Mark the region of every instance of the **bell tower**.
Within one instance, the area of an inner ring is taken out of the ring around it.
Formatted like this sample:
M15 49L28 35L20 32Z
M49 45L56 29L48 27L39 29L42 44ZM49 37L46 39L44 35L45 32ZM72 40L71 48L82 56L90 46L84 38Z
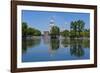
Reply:
M55 26L54 17L52 17L49 23L49 29L50 31L52 27Z

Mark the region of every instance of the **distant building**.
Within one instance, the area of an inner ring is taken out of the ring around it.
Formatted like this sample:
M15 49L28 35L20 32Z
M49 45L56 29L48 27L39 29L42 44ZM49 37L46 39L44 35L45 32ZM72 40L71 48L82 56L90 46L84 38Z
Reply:
M49 34L49 31L44 31L43 35L46 36L50 35Z
M50 40L49 37L49 31L44 31L43 36L43 40L45 44L48 44Z

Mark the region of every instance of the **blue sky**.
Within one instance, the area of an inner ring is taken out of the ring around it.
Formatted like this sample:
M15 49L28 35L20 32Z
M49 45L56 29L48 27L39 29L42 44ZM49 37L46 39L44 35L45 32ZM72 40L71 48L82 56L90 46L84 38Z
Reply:
M70 22L73 21L79 20L79 19L84 21L85 23L85 28L90 28L90 14L88 13L82 13L68 12L55 12L41 11L26 10L22 10L22 22L26 22L30 28L31 27L32 27L37 29L43 32L44 31L49 31L50 24L49 26L49 24L51 19L53 18L56 26L58 26L61 30L66 29L68 29L69 31L70 27Z

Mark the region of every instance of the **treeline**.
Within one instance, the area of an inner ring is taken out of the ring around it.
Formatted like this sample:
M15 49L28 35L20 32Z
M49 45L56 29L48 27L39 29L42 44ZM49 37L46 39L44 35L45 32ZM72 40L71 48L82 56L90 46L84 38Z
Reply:
M73 20L70 25L70 33L71 35L69 36L74 37L89 37L90 33L89 29L85 29L85 25L84 21L80 20L76 21L73 22Z
M62 31L59 30L61 29L57 26L52 26L49 33L50 36L55 38L56 37L62 35L60 36L67 37L73 37L71 38L78 37L90 37L90 29L86 29L85 26L85 25L84 21L80 20L76 20L78 21L72 21L70 24L70 31L66 29ZM22 34L23 38L25 36L41 36L42 35L40 30L30 27L28 27L27 23L23 22L22 25Z
M70 31L66 29L60 32L60 28L56 26L54 26L51 28L50 35L54 37L55 36L62 35L60 36L67 37L74 37L72 38L77 37L89 37L90 35L90 30L89 29L85 29L85 25L84 21L80 20L76 21L72 21L70 24Z
M23 22L22 25L22 37L31 36L40 36L41 35L41 31L39 31L39 30L34 28L28 27L27 23Z
M70 30L65 30L61 32L60 31L61 36L66 37L73 37L71 38L78 37L90 37L90 33L89 29L84 29L84 31L79 32L81 33L77 32L73 31L74 30L68 31Z

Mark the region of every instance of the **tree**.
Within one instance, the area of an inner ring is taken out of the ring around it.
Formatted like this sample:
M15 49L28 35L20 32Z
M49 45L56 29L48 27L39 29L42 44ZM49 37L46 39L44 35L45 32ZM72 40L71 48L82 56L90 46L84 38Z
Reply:
M84 29L84 36L86 37L90 37L90 30L88 29Z
M41 35L41 31L37 29L30 27L28 27L27 23L23 22L22 23L22 37L25 38L28 36L40 36Z
M41 34L41 32L39 30L35 29L34 36L40 36Z
M59 36L60 35L60 31L59 27L55 26L53 26L50 31L50 35L53 37Z
M27 27L28 29L27 23L23 22L22 25L22 37L26 37L27 33Z
M38 30L34 28L30 28L32 27L28 28L27 33L29 36L40 36L41 34L42 33Z
M27 35L30 36L34 35L35 30L32 28L30 26L27 30Z
M65 30L61 32L61 36L65 37L69 37L69 31L67 30Z
M84 25L85 25L84 21L80 20L77 21L78 27L77 25L78 28L77 29L79 34L79 38L81 36L80 33L81 32L85 31L84 30Z
M85 24L83 20L77 20L79 21L75 21L73 22L72 20L71 24L70 29L71 27L71 36L76 37L80 37L81 36L80 33L84 31L84 26Z
M74 23L72 20L71 24L70 29L71 27L71 31L75 32L72 34L74 38L75 37L78 35L76 35L77 33L77 22L75 21Z

